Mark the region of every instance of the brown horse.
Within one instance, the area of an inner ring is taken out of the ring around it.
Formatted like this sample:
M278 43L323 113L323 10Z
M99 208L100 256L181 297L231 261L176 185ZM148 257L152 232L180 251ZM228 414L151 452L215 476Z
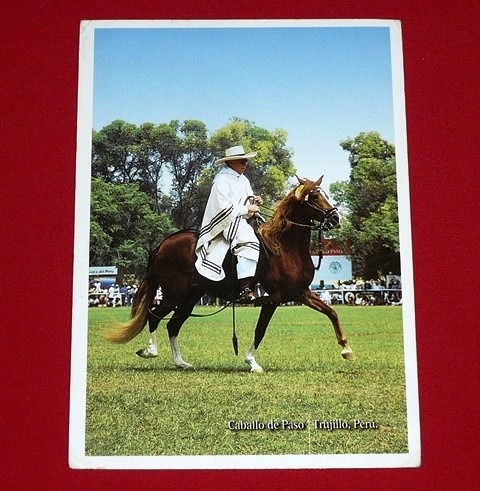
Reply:
M353 353L349 347L336 313L332 308L320 300L309 288L314 276L314 267L310 254L310 241L312 229L317 226L327 229L339 226L340 218L336 208L331 205L320 187L323 176L316 181L298 178L300 184L287 194L277 207L271 220L260 226L258 231L266 250L261 250L256 278L269 296L262 297L263 302L255 330L254 339L245 359L252 372L263 372L255 359L255 354L265 334L268 325L276 309L281 303L293 301L300 302L326 315L332 323L339 344L343 348L341 354L345 359L353 360ZM168 320L167 327L174 363L178 368L191 368L190 364L183 360L178 343L178 336L180 329L199 300L206 292L216 297L232 301L239 295L232 255L227 255L224 264L226 278L219 282L213 282L199 275L195 267L195 249L198 233L194 231L184 230L167 237L151 254L145 276L134 299L130 321L117 327L106 336L110 341L120 343L128 342L141 332L148 321L150 336L148 347L137 352L140 357L149 358L157 356L156 330L161 320L173 311L174 315ZM160 305L152 305L158 287L162 289L163 297Z

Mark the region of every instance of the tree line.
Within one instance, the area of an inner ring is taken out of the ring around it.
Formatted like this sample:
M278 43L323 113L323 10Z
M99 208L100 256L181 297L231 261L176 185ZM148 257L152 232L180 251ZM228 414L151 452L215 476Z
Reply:
M364 279L376 279L387 274L400 274L400 252L395 148L392 144L382 139L378 132L362 132L356 137L340 142L341 147L349 153L349 161L351 169L349 180L333 182L330 190L336 202L345 208L344 219L338 233L339 238L352 241L352 254L353 274Z
M90 265L116 265L122 274L126 272L142 276L149 253L161 240L174 231L188 228L199 229L213 179L220 167L215 161L224 155L225 148L242 143L246 151L257 151L257 157L251 161L247 173L253 187L263 198L266 206L274 206L292 185L290 180L295 174L292 150L286 147L287 133L284 129L266 130L247 120L236 118L210 135L204 123L196 120L174 121L159 124L145 123L138 126L118 119L92 134L92 174L91 197ZM395 272L393 255L398 255L398 218L396 214L396 200L394 147L380 138L379 133L362 133L355 138L339 143L348 153L352 171L349 181L334 183L331 190L335 201L344 208L347 218L339 236L341 240L351 239L353 245L354 270L359 275L364 272L373 278L389 272ZM370 257L381 249L386 263L370 261ZM373 175L376 180L376 188L371 181ZM384 185L379 183L378 178L386 180ZM380 234L385 240L379 240Z

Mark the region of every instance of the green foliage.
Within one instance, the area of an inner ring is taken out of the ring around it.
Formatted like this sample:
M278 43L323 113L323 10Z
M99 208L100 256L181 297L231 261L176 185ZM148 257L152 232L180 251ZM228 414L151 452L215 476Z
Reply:
M106 182L99 178L94 178L92 182L91 201L90 254L90 265L102 265L111 264L133 273L140 274L145 266L149 251L167 235L175 230L168 216L164 213L156 213L153 208L151 198L139 189L139 184L115 184Z
M250 122L236 118L209 137L205 124L198 120L173 121L156 125L148 122L138 126L119 120L114 121L100 130L92 133L92 176L114 184L138 183L138 189L152 196L154 211L168 213L177 228L199 228L213 178L219 168L214 161L223 155L226 148L240 144L259 153L257 158L253 161L247 174L256 193L261 194L266 203L272 203L285 193L288 178L294 174L290 150L285 148L287 137L285 130L277 129L271 132ZM162 177L166 169L171 179L171 187L168 193L162 193ZM100 241L101 237L98 233L99 246L105 246Z
M343 240L349 239L352 243L354 267L354 274L372 280L389 273L400 274L400 261L398 227L398 212L395 155L394 146L382 139L377 132L370 133L360 133L356 138L341 142L341 147L350 152L349 160L352 168L349 181L332 183L330 190L335 200L347 214L339 234Z
M163 197L160 188L161 179L166 164L175 160L180 151L181 142L177 135L178 122L174 121L168 124L161 124L156 126L151 123L144 123L140 127L117 119L99 131L94 131L92 137L92 177L98 177L107 182L125 184L134 182L139 184L139 189L153 197L155 211L160 211Z
M140 188L149 194L154 198L155 211L161 211L163 196L160 188L162 175L165 167L168 163L173 161L178 153L179 141L177 134L177 122L174 121L169 124L161 124L156 126L151 123L145 123L139 127L137 134L138 145L137 146L138 158L142 171L140 175Z
M181 125L177 125L177 148L174 156L168 164L172 177L172 186L171 195L175 204L172 211L172 217L180 229L199 227L204 212L198 213L197 204L202 197L202 193L198 189L197 184L200 174L212 161L212 156L209 145L205 123L194 120L187 120Z
M407 421L401 307L360 307L336 306L356 358L353 362L343 361L331 326L327 318L305 307L282 307L277 310L256 358L266 371L261 375L249 374L241 356L235 358L231 343L231 313L229 309L208 318L188 320L180 333L183 358L195 366L195 371L179 371L173 367L167 335L159 328L159 358L146 360L136 356L134 351L147 345L147 331L127 345L113 345L102 339L102 332L110 326L113 316L124 322L129 317L129 309L89 309L86 434L86 455L221 455L358 454L405 453L407 449ZM285 420L308 422L308 431L231 431L227 426L229 420L270 422ZM241 354L248 350L259 309L247 307L237 310L237 330ZM375 421L379 427L374 430L314 430L314 419L329 421L340 419L351 422L355 419ZM215 308L197 307L196 313L211 313Z
M137 138L138 130L136 126L121 120L115 120L100 131L93 131L92 140L92 177L99 177L112 182L128 183L137 180L141 173L141 167L138 158Z
M375 159L386 162L394 158L395 156L395 146L382 139L378 132L373 131L371 132L361 132L358 136L353 139L350 138L340 142L341 147L345 150L349 152L349 161L352 169L363 160L368 159Z

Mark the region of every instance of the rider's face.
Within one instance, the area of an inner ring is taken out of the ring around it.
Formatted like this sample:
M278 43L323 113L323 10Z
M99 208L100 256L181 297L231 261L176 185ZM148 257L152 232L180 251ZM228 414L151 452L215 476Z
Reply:
M243 174L245 171L247 167L248 161L247 159L235 159L237 160L232 160L228 162L228 166L233 169L233 170L239 174Z

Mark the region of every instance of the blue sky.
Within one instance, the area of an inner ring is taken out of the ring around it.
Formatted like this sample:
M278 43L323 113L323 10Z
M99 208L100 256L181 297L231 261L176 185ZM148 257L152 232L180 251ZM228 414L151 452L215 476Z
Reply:
M364 131L378 131L384 139L394 143L394 130L390 36L389 27L214 27L198 27L95 29L95 50L93 125L96 131L118 118L138 125L147 121L157 124L173 120L198 119L212 132L227 124L233 116L247 119L269 130L284 128L288 134L287 146L294 151L293 160L300 176L314 178L324 174L325 190L333 180L347 180L349 173L348 155L339 145L340 141Z

